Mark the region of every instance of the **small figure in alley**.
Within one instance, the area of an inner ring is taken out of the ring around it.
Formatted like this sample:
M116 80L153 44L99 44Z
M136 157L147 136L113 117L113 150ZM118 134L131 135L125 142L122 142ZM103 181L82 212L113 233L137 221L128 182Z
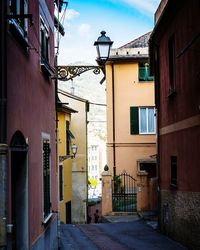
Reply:
M95 223L99 223L99 210L97 208L96 211L94 214L94 221Z
M88 213L87 218L87 223L90 224L92 219L90 215Z

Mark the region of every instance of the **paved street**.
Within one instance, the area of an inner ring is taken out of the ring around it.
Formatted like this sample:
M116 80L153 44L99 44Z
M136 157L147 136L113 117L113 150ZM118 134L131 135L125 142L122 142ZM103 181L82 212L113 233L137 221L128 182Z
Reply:
M139 250L180 250L186 249L178 243L173 241L157 232L151 227L145 224L143 220L136 218L129 221L125 221L117 222L113 219L113 223L106 223L83 225L69 225L61 224L61 241L60 239L61 246L61 250L77 250L81 249L94 250L98 249L113 250L126 250L130 249Z

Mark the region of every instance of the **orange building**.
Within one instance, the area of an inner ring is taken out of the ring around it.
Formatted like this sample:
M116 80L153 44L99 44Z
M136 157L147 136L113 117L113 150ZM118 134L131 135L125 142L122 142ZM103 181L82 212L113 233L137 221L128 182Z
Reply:
M106 80L107 102L107 150L108 166L114 177L124 172L126 172L138 181L143 173L147 178L149 180L156 177L156 138L154 94L154 84L153 77L149 76L148 51L148 41L150 34L150 32L119 48L111 50L111 54L106 65ZM149 209L149 201L146 201L144 207L142 204L142 209ZM142 188L138 188L136 192L142 192ZM138 193L138 199L140 196Z

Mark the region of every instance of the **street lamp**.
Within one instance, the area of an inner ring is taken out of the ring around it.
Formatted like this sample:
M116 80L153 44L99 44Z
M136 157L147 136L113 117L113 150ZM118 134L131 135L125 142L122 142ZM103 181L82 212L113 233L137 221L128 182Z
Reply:
M95 65L90 66L86 65L74 66L76 65L68 66L57 66L57 79L62 81L66 81L71 80L74 78L87 71L92 70L94 74L100 74L101 70L103 71L104 75L105 75L105 64L107 60L109 57L110 49L113 43L113 41L111 41L109 37L105 36L106 32L102 30L100 38L99 36L97 40L97 41L94 42L95 47L96 45L97 53L97 58L96 60L98 64L98 66L93 66ZM99 82L102 83L105 79L105 77Z
M98 58L97 56L97 62L101 65L105 65L106 62L109 57L110 51L110 49L113 43L108 36L105 36L106 32L105 31L101 31L101 35L102 36L98 37L97 41L94 42L95 47L96 46Z
M71 148L72 150L72 154L71 155L67 155L59 156L59 162L63 162L65 160L69 158L74 159L76 155L77 151L78 148L76 144L72 144Z
M78 147L76 146L78 145L74 144L72 146L72 158L75 158L75 156L77 152Z

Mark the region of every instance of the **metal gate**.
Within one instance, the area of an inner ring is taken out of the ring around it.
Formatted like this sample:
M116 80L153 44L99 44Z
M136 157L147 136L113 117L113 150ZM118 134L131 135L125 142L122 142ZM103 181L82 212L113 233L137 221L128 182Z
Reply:
M137 210L137 203L136 184L136 180L131 176L125 172L115 177L114 177L112 181L112 200L113 212L133 212Z

